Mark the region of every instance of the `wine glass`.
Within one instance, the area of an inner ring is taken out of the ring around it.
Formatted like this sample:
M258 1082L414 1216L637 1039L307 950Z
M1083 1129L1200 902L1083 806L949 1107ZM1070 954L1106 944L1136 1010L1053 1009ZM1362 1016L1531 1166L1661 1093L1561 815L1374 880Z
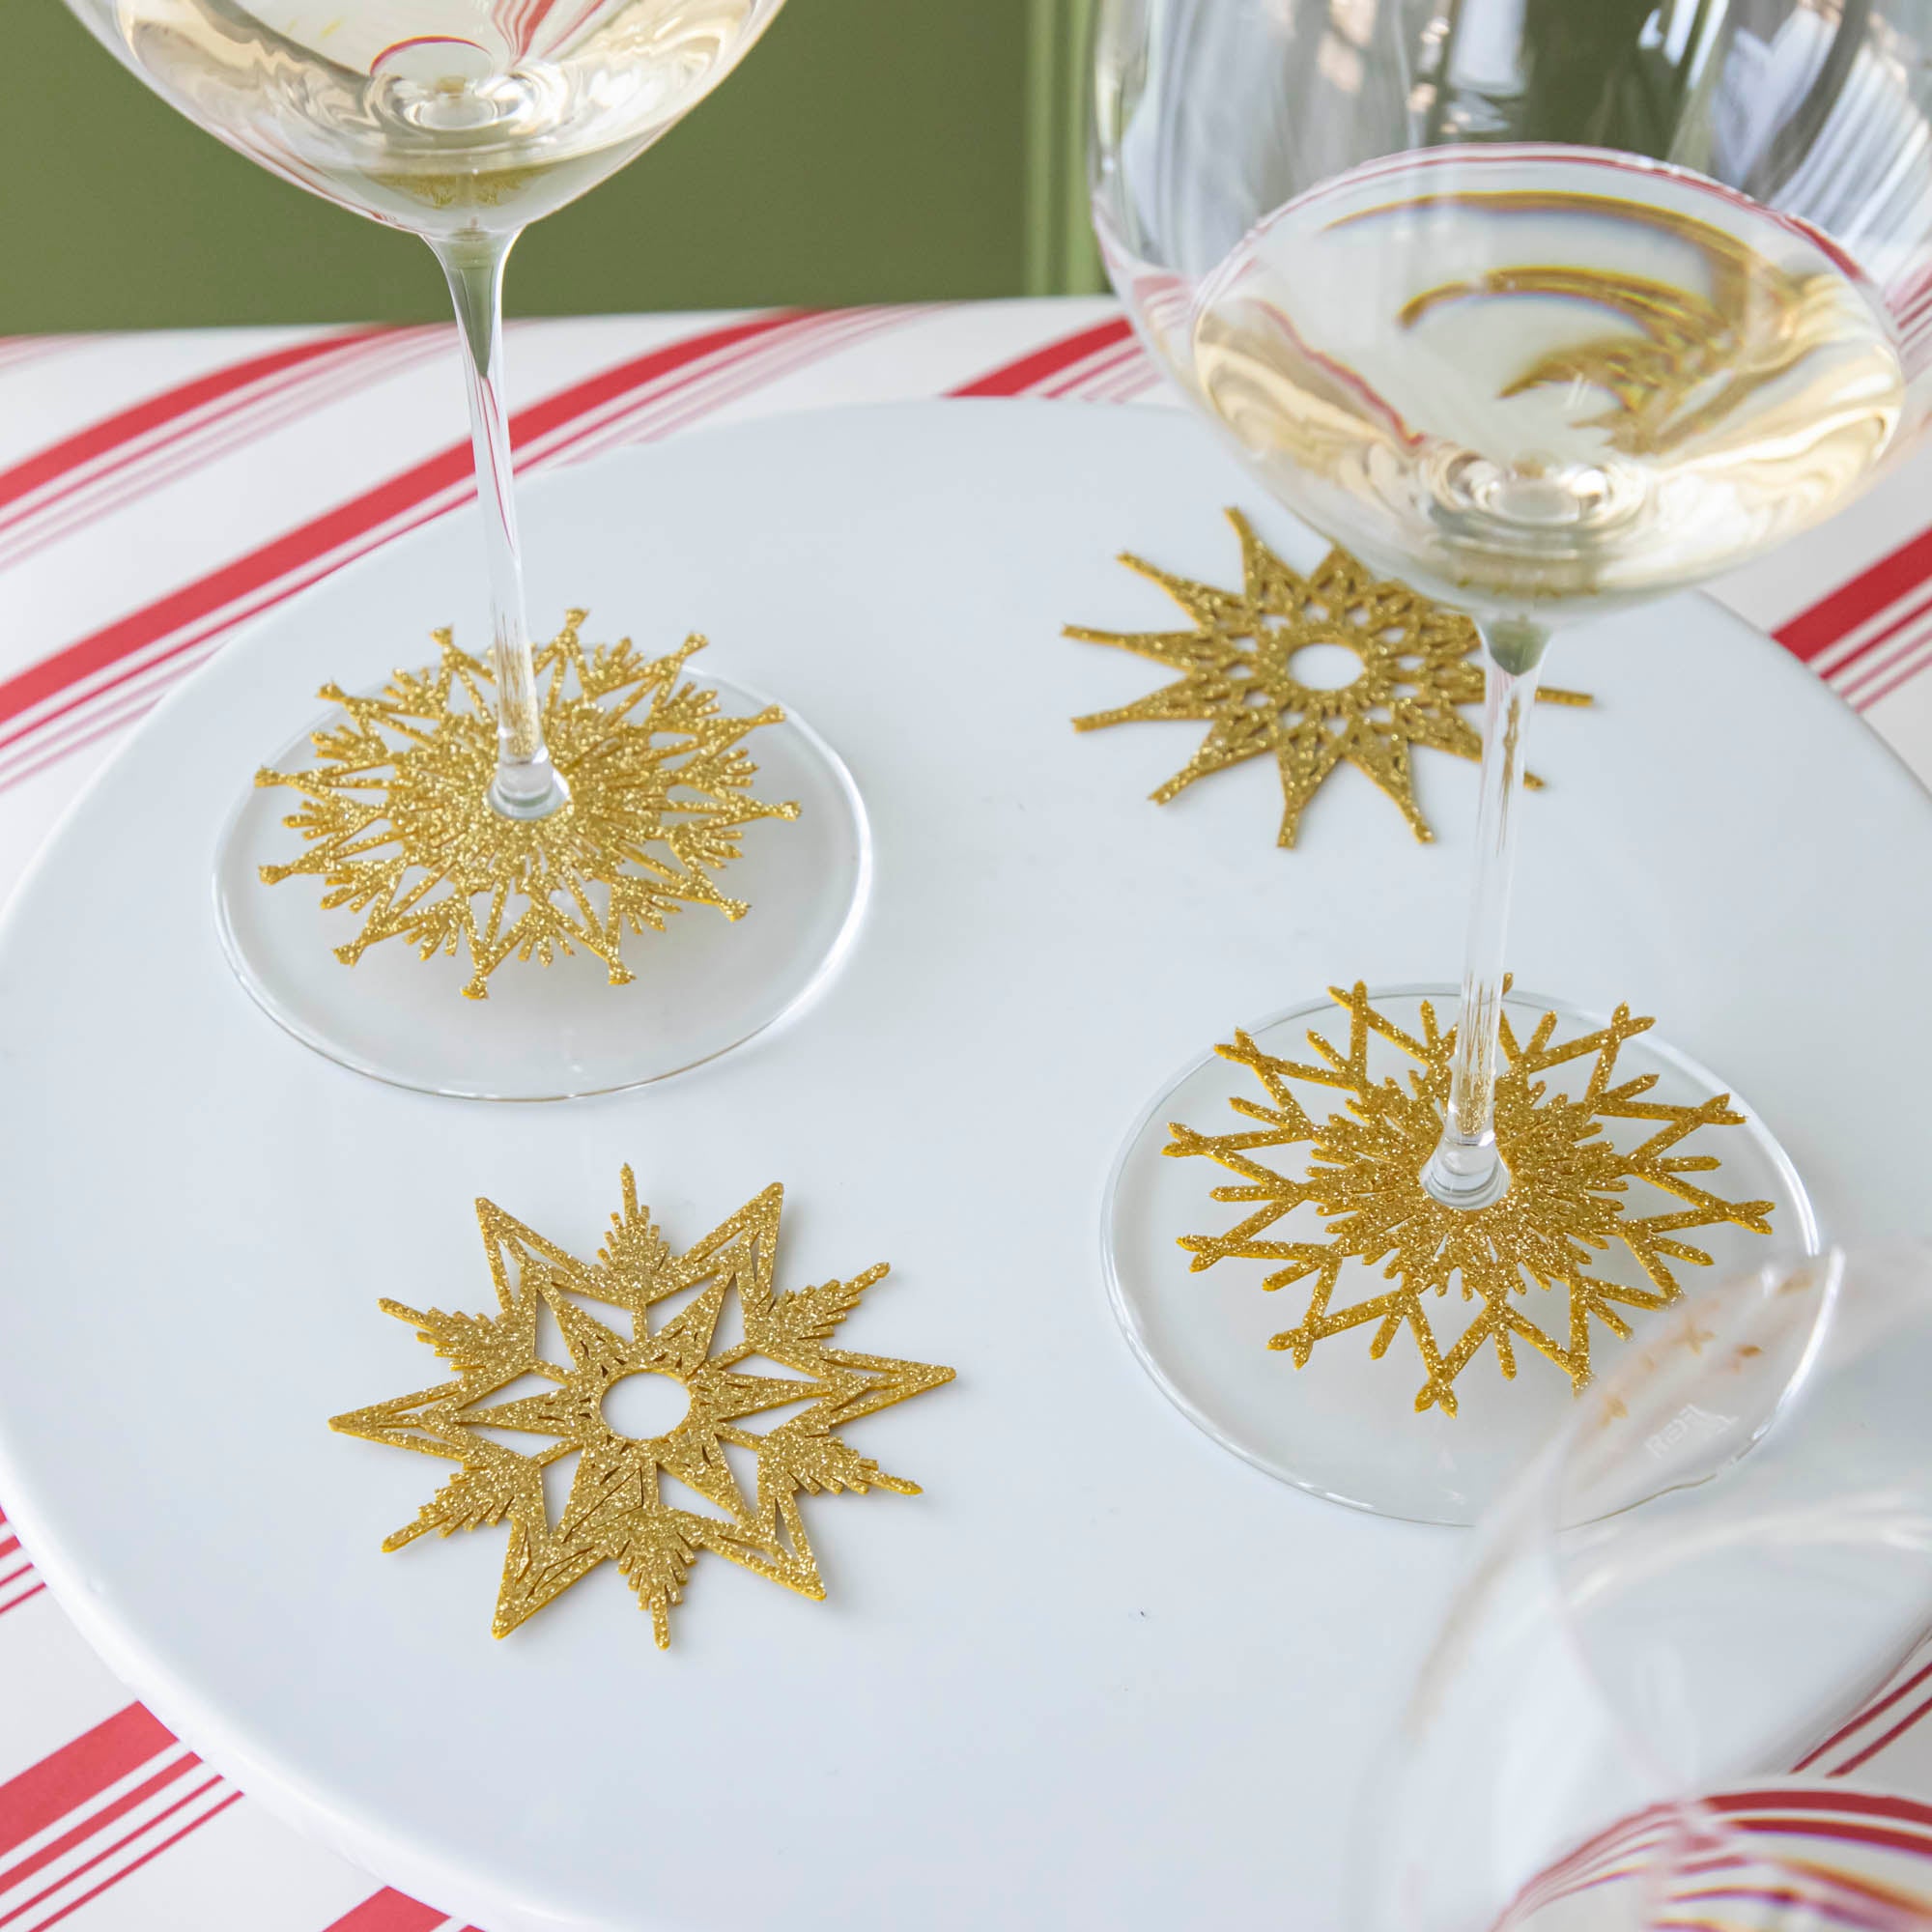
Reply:
M1548 1015L1557 1044L1612 1022L1510 989L1505 947L1527 722L1551 633L1729 571L1843 506L1911 442L1926 414L1932 279L1932 9L1921 0L1692 0L1582 9L1556 0L1100 0L1095 59L1094 220L1111 276L1151 353L1276 497L1370 572L1468 614L1481 634L1487 696L1473 887L1461 988L1367 988L1369 1080L1409 1083L1423 1040L1436 1083L1364 1205L1363 1158L1339 1179L1334 1138L1272 1168L1331 1186L1269 1228L1254 1213L1244 1253L1282 1263L1268 1281L1309 1313L1263 1349L1281 1317L1245 1277L1220 1290L1195 1270L1221 1264L1204 1162L1162 1158L1251 1124L1254 1107L1337 1106L1336 1091L1283 1068L1331 1072L1360 1014L1320 998L1248 1031L1254 1047L1192 1065L1155 1098L1122 1148L1105 1206L1107 1278L1132 1343L1166 1392L1217 1439L1281 1477L1336 1499L1416 1520L1471 1522L1557 1420L1589 1368L1508 1216L1546 1211L1512 1164L1528 1161L1521 1078L1500 1124L1496 1101ZM1649 1101L1717 1111L1680 1151L1755 1211L1687 1236L1719 1270L1817 1240L1804 1187L1771 1133L1722 1081L1647 1031L1619 1045L1614 1081L1649 1080ZM1617 1246L1622 1232L1682 1205L1689 1167L1589 1194L1595 1228L1564 1251L1633 1298L1579 1318L1605 1348L1685 1289ZM1504 1258L1491 1299L1440 1297L1416 1379L1374 1360L1402 1329L1388 1277L1450 1285L1440 1255L1496 1241ZM1254 1207L1273 1183L1230 1157L1219 1174L1223 1202ZM1555 1102L1589 1100L1589 1057L1537 1074ZM1360 655L1349 610L1333 609L1331 638ZM1603 1129L1628 1151L1649 1128L1626 1120Z
M1362 1803L1353 1859L1354 1932L1644 1932L1662 1926L1719 1932L1922 1932L1932 1918L1932 1792L1899 1789L1886 1763L1924 1700L1922 1643L1932 1629L1932 1419L1922 1394L1932 1363L1932 1248L1903 1246L1830 1255L1732 1279L1679 1312L1604 1380L1498 1506Z
M300 1039L361 1072L425 1091L482 1097L561 1097L634 1085L715 1057L780 1017L828 971L856 917L869 860L863 811L844 766L803 722L679 654L657 611L542 612L535 650L525 600L502 361L501 285L506 257L524 226L580 195L653 144L737 65L775 16L781 0L72 0L73 11L110 50L175 107L248 157L329 201L426 240L445 272L457 319L477 478L490 636L394 636L386 664L454 669L446 700L414 689L379 724L390 748L410 749L423 702L466 715L443 737L447 760L411 780L415 845L399 883L372 893L388 930L359 957L372 891L347 860L368 856L350 837L340 873L264 884L321 836L314 795L256 789L238 808L217 855L216 905L229 959L257 1002ZM617 758L639 788L705 740L705 717L759 721L716 746L710 792L670 783L649 818L611 775ZM257 755L275 774L315 769L308 732ZM655 664L656 676L609 696L618 671ZM729 894L741 878L754 917L741 932ZM507 899L461 889L516 872ZM623 660L595 654L633 629L638 643ZM611 726L563 703L603 697ZM459 884L427 919L422 895L454 879ZM348 789L345 824L376 796ZM459 846L488 859L465 870L450 855ZM571 675L576 653L602 690ZM320 728L346 730L341 704Z

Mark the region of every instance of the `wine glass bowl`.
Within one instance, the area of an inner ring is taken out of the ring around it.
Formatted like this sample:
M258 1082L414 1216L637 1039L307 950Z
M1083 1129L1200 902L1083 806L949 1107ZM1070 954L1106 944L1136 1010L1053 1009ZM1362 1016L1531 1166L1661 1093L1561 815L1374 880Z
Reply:
M1422 1192L1466 1229L1512 1194L1495 1103L1516 839L1529 714L1552 633L1709 581L1833 516L1914 445L1932 402L1932 8L1922 0L1744 0L1583 8L1558 0L1099 0L1094 60L1094 217L1110 276L1152 356L1275 498L1370 569L1472 617L1485 647L1486 707L1470 906L1453 1058ZM1252 1379L1233 1332L1195 1348L1152 1343L1187 1293L1174 1242L1197 1228L1153 1229L1117 1188L1110 1197L1106 1264L1131 1336L1163 1386L1215 1435L1292 1481L1387 1512L1473 1520L1484 1485L1450 1482L1432 1500L1390 1473L1391 1461L1429 1466L1441 1444L1364 1446L1353 1478L1312 1448L1292 1382L1259 1435L1232 1393ZM1469 1295L1455 1227L1410 1214L1405 1175L1375 1201L1388 1238L1355 1240L1350 1306L1373 1309L1381 1273ZM1767 1131L1750 1157L1767 1185L1765 1225L1802 1244L1809 1225L1802 1185ZM1277 1229L1279 1286L1344 1224L1339 1195ZM1199 1090L1206 1061L1153 1101L1122 1155L1118 1173L1152 1172L1180 1089ZM1670 1080L1684 1064L1655 1039L1645 1076ZM1532 1261L1520 1276L1527 1308L1549 1284ZM1319 1178L1331 1155L1316 1146L1290 1178ZM1701 1096L1717 1107L1729 1089L1718 1067Z
M729 73L774 17L782 0L597 0L531 7L485 6L477 0L372 0L311 12L264 0L249 8L202 0L75 0L75 9L103 43L181 111L270 170L355 212L433 240L481 231L510 233L564 205L643 152Z

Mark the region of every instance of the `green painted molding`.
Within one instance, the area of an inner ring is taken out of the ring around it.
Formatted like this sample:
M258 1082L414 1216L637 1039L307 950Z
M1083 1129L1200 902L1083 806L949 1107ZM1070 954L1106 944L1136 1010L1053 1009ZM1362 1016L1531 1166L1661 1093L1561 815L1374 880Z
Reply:
M1087 160L1093 24L1096 0L1028 0L1026 80L1026 196L1024 283L1028 295L1096 293L1107 287L1089 213Z

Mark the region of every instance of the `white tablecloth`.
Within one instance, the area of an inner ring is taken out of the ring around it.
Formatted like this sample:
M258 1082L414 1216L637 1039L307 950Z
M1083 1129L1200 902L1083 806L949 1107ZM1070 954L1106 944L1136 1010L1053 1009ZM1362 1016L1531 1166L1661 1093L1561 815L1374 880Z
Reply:
M70 799L150 706L245 621L379 544L468 501L473 493L448 328L203 330L0 341L0 895L9 891ZM0 1516L0 1932L432 1932L457 1922L369 1879L269 1818L167 1734L79 1642ZM508 348L519 465L531 470L631 442L781 411L962 394L1168 405L1114 303L1098 298L858 310L613 318L513 324ZM1932 771L1932 452L1915 459L1843 518L1716 586L1718 596L1811 665L1920 776ZM1932 1664L1918 1660L1810 1770L1932 1793Z

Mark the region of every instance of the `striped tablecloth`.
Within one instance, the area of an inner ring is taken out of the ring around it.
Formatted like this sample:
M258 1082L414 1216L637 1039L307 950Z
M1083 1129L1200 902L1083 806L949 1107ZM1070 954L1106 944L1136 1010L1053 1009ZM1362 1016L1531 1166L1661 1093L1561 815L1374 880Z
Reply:
M356 556L469 500L473 491L449 329L364 327L0 340L0 894L9 891L65 805L150 706L240 626ZM80 1643L0 1515L0 1932L31 1932L67 1921L83 1932L457 1932L443 1913L376 1884L265 1815L163 1729ZM508 350L519 466L533 470L627 443L781 411L942 396L1047 397L1076 402L1162 404L1168 400L1111 301L1080 300L552 321L512 325ZM1846 516L1716 587L1720 598L1812 666L1924 779L1932 777L1932 460L1928 451ZM1922 1659L1807 1768L1932 1796L1931 1671Z

